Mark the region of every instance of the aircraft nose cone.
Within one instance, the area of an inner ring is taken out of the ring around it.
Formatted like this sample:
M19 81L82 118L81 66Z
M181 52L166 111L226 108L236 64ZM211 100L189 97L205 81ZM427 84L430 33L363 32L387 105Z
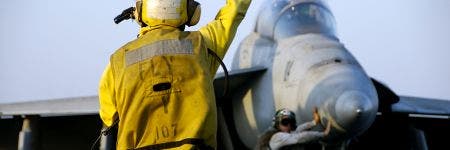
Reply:
M367 95L359 91L346 91L338 97L336 103L335 107L336 115L336 120L338 124L351 134L357 134L367 129L372 122L374 118L376 113L376 109L374 105Z

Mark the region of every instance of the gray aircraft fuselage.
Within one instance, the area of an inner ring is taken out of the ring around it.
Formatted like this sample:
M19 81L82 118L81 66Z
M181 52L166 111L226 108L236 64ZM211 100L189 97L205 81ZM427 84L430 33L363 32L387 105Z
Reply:
M318 107L323 127L330 120L332 124L332 133L323 141L344 141L364 132L374 121L378 107L378 100L376 91L370 79L366 74L361 66L335 35L335 26L334 17L326 5L322 1L310 0L276 0L267 3L260 13L254 31L243 40L234 59L231 70L261 66L268 69L244 94L234 96L233 104L233 112L234 124L241 141L248 147L254 147L259 136L272 125L272 119L276 109L287 108L295 112L298 125L312 120L312 111L314 107Z

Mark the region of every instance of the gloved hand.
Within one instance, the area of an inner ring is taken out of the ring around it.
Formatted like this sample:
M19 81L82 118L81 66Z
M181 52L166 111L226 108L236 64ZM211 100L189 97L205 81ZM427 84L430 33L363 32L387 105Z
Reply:
M313 110L313 117L315 125L321 124L320 123L320 115L319 115L317 107L314 107Z

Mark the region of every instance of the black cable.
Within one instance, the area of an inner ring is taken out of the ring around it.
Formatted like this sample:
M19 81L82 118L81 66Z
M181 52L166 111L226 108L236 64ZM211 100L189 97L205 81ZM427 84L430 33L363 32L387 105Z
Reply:
M118 124L119 120L120 119L116 119L110 127L103 128L100 133L100 135L99 135L91 146L90 150L93 150L95 146L98 142L101 139L102 135L106 135L105 136L110 134L113 127L114 127Z
M222 60L215 52L208 48L208 53L214 56L218 61L222 67L224 71L225 76L224 91L222 97L222 98L226 98L225 97L228 91L228 86L229 88L228 83L229 85L228 76L228 71L223 61Z
M91 146L90 150L94 150L95 145L96 145L101 138L102 134L100 134L96 139L95 141Z

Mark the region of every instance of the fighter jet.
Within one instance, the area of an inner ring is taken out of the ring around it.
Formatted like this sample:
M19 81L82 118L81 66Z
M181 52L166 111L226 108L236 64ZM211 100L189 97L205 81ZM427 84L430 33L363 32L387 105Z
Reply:
M274 0L266 3L259 14L255 28L241 43L227 77L222 73L217 75L214 82L218 111L218 149L252 149L258 139L271 125L274 112L280 108L288 108L296 113L298 124L312 120L312 108L318 108L322 124L332 123L332 130L329 136L321 141L318 148L333 149L440 149L447 147L447 137L450 133L450 101L402 96L397 95L384 84L370 77L356 59L339 40L335 33L336 29L334 18L329 8L323 1L313 0ZM101 122L98 116L98 96L90 96L23 103L0 104L0 149L89 149L100 133ZM97 146L101 149L114 149L115 138L112 134L103 138Z
M230 80L231 86L228 96L219 102L224 120L226 126L221 128L228 136L223 143L233 143L230 147L239 148L243 147L250 148L254 147L260 135L271 126L274 112L281 108L288 108L296 113L298 123L303 123L312 120L312 109L318 107L324 127L328 121L332 123L332 134L322 141L324 148L332 149L349 147L367 149L371 144L376 147L383 148L383 142L393 148L407 149L416 148L420 149L427 148L426 133L422 130L428 130L433 124L448 132L450 127L448 117L450 113L450 101L398 96L385 85L367 75L363 68L336 35L335 21L332 13L324 1L317 0L276 0L265 3L258 16L254 30L242 41L233 61ZM428 118L438 116L440 122L430 122L433 120L420 120L429 121L428 129L419 129L418 122L413 122L417 116ZM216 86L216 96L221 94L221 86ZM368 130L372 132L380 134L361 135ZM220 76L216 81L216 85L223 85ZM378 140L378 144L367 142L372 139ZM391 135L397 133L408 133L401 136ZM403 140L413 137L415 140ZM385 126L380 130L378 126ZM384 138L386 141L376 138Z

